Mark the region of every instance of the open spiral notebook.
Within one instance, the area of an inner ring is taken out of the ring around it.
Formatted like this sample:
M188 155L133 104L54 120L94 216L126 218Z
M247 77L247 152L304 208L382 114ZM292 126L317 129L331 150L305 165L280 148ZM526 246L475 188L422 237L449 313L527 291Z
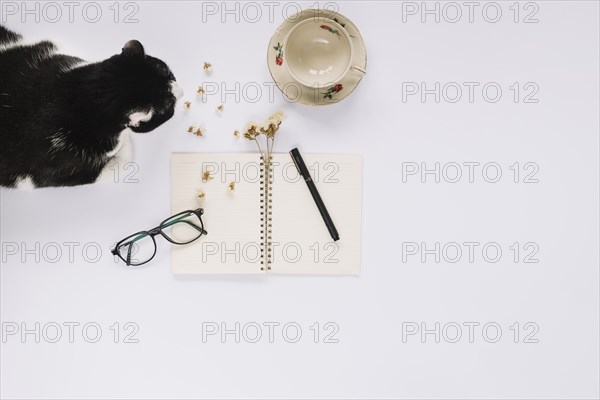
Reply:
M176 213L187 209L204 208L203 222L208 234L188 245L172 247L172 271L177 274L245 274L266 273L356 275L360 270L362 202L362 159L361 155L319 154L303 154L306 164L340 235L340 241L333 242L305 183L300 176L289 154L273 154L270 172L266 170L260 154L246 153L174 153L171 158L172 212ZM205 198L197 198L202 191ZM209 179L203 179L208 171Z

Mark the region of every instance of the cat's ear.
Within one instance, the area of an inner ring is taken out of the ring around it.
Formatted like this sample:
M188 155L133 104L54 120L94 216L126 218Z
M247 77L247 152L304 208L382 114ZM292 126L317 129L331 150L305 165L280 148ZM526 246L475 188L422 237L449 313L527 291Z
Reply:
M136 40L129 40L124 46L122 50L123 55L141 56L145 55L144 48L140 42Z

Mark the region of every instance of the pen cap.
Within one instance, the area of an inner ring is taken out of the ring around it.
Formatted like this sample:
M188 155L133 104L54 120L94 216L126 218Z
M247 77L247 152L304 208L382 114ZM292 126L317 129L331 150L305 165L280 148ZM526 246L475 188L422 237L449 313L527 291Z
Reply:
M305 179L311 178L310 177L310 173L303 160L298 149L294 148L289 152L291 156L291 157L295 164L300 175Z

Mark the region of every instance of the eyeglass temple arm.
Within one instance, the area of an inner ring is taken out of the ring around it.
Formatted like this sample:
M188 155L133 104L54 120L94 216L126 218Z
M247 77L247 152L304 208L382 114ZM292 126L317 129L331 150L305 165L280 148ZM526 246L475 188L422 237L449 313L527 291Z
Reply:
M131 251L133 246L130 245L128 248L126 263L129 267L130 264L131 258Z
M175 223L182 222L186 223L190 225L199 231L203 234L207 234L208 232L202 228L184 219L188 217L187 216L183 216L179 218L178 218L167 223L161 226L164 227L169 227L175 224Z
M145 234L141 234L127 242L119 245L110 251L114 255L118 255L118 249L119 249L125 246L129 246L128 249L127 254L127 258L125 261L127 265L130 265L131 255L132 245L137 241L146 236Z

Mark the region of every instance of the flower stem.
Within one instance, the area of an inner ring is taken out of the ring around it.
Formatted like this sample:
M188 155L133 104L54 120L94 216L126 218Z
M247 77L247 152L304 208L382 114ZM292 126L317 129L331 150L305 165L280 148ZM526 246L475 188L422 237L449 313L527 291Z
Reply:
M265 157L261 147L257 139L255 137L254 141L255 141L257 145L262 158L263 158L264 161L264 157Z

